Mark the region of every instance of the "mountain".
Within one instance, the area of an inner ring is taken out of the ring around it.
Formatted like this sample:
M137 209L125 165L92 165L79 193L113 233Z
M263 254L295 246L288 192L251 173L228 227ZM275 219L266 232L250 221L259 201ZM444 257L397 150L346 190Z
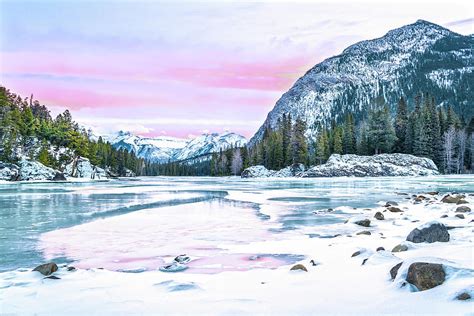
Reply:
M120 149L124 149L130 152L134 152L138 157L154 162L162 163L170 161L178 161L205 156L218 151L222 149L226 149L232 146L244 146L248 141L242 136L234 133L228 132L221 134L216 133L204 134L193 139L185 139L163 136L152 138L140 137L127 132L120 131L117 135L108 138L108 141L112 144L114 148Z
M329 58L313 67L303 76L278 100L262 125L249 143L253 144L262 138L265 128L275 128L281 115L290 113L293 119L300 118L306 121L307 125L306 135L310 137L316 134L320 125L327 125L333 120L340 121L348 111L353 113L356 119L366 116L372 102L378 97L383 96L393 112L401 95L408 99L409 106L413 107L414 97L420 92L430 92L441 106L451 105L458 114L468 119L474 115L474 92L472 88L474 64L473 59L474 35L463 36L440 26L423 20L419 20L415 23L392 30L381 38L359 42L345 49L340 55Z

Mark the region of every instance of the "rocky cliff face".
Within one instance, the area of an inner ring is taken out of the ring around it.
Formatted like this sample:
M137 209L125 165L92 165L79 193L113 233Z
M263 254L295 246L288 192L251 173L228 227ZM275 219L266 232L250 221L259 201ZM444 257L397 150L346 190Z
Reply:
M335 177L339 176L360 177L397 176L420 176L435 175L439 174L438 170L433 161L427 158L416 157L412 155L402 154L383 154L371 156L345 155L333 154L325 164L313 167L298 176L305 177Z
M328 124L333 119L339 119L349 112L354 114L356 119L365 116L373 100L383 95L393 112L400 96L405 96L411 106L415 95L421 91L430 92L441 105L452 105L456 111L468 119L474 115L474 91L470 88L474 78L473 52L474 48L474 37L461 35L427 21L420 20L415 23L390 31L384 36L377 39L359 42L345 49L340 55L329 58L312 68L294 84L292 88L279 99L262 126L250 141L251 145L260 140L266 127L275 128L278 120L284 114L291 114L292 118L301 118L307 122L307 136L312 136L316 134L320 125Z
M392 176L419 176L438 175L439 173L437 168L433 161L427 158L416 157L412 155L402 154L383 154L371 156L345 155L334 154L329 159L326 164L315 166L305 171L303 166L298 167L292 166L283 169L279 171L268 170L263 166L253 166L246 169L242 172L242 178L289 177L302 177L306 178L315 177L339 177L343 176L350 177L369 177Z

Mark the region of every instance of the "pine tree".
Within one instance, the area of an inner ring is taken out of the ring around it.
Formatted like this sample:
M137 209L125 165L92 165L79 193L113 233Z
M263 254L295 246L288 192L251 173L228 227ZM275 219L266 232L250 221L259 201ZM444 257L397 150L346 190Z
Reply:
M301 163L307 165L308 163L308 148L306 138L304 134L306 130L306 125L304 121L298 118L295 122L293 129L292 137L291 141L292 159L293 164L297 163Z
M394 151L396 152L405 153L409 152L406 146L407 141L408 117L408 110L407 105L405 100L402 96L398 103L396 116L395 121L395 132L397 139Z
M354 154L356 151L356 143L355 128L354 119L352 114L348 114L345 119L343 133L343 153L346 154Z
M343 133L341 128L337 128L334 130L333 143L333 153L338 154L342 154L343 150L343 139L342 135Z

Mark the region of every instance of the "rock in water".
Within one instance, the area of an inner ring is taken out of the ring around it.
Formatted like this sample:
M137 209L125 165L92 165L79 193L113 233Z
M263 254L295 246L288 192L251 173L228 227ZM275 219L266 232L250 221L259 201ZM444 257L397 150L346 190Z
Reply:
M411 231L406 240L416 243L429 242L427 243L440 242L448 242L450 239L450 235L446 227L442 224L438 222L429 222Z
M53 262L44 264L41 265L36 267L33 271L37 271L44 275L44 276L48 276L50 275L58 270L58 266Z
M303 177L328 177L345 176L366 177L389 176L410 176L433 175L439 174L438 170L433 161L427 158L421 158L405 154L383 154L371 156L345 155L332 154L326 164L313 167L300 175Z
M383 213L379 212L375 212L377 213L373 216L378 220L384 220L384 217Z
M172 264L160 267L159 270L163 272L178 272L186 270L188 267L184 264L179 263L177 262L173 262Z
M469 300L471 299L471 295L469 293L465 292L462 293L456 296L456 299L459 300Z
M368 219L362 219L364 220L359 220L354 222L354 224L356 224L360 226L367 227L371 226L370 225L370 220Z
M303 265L301 264L297 264L293 266L290 270L290 271L294 271L301 270L307 272L308 272L307 268Z
M422 291L430 289L442 284L445 280L445 272L441 264L418 262L412 263L409 267L407 276L406 281L415 286L418 290Z
M398 273L399 268L402 266L403 262L401 262L399 263L390 269L391 280L392 279L393 281L396 277Z

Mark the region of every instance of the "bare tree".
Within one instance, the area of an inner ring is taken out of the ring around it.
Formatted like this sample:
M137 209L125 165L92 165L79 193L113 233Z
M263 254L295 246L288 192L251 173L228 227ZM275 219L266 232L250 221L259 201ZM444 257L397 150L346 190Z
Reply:
M241 171L243 166L243 162L241 153L240 149L236 149L233 156L231 166L231 171L233 175L239 175Z
M456 134L457 150L458 152L456 156L457 156L457 173L464 173L465 169L464 162L465 164L465 156L467 140L467 136L466 132L463 128L462 130L458 130Z
M455 128L451 126L448 131L445 132L443 136L443 150L444 160L445 172L448 173L452 173L456 168L454 153L454 149L456 134Z

